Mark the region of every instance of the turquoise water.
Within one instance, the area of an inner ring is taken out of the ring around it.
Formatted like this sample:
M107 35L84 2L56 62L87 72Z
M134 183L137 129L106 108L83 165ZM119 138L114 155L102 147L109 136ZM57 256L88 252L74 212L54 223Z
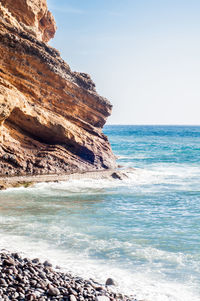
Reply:
M92 277L103 283L110 276L116 279L119 285L118 289L126 293L132 294L139 299L144 299L148 301L177 301L200 300L200 127L150 126L106 126L104 130L111 142L113 150L117 157L120 165L136 168L133 172L129 173L129 179L121 181L101 180L93 180L89 179L47 184L43 183L35 185L32 189L19 188L0 192L0 245L4 248L23 252L31 257L38 256L45 259L50 258L52 262L87 278Z

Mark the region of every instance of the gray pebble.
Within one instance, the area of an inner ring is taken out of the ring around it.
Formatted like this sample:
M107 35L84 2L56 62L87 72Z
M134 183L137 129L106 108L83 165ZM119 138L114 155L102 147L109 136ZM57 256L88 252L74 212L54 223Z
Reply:
M76 297L72 294L69 296L70 301L77 301Z
M59 295L59 290L51 285L48 285L48 294L51 296L55 296Z
M4 280L6 279L0 278L0 286L6 287L7 286L8 286L7 282Z
M32 260L32 263L36 263L35 264L39 263L39 260L40 259L36 258Z
M48 261L47 260L42 264L46 267L52 267L52 264Z
M9 266L15 265L15 263L14 259L13 259L9 257L3 261L3 264Z
M106 281L105 285L109 286L110 285L117 285L115 281L111 278L108 278Z

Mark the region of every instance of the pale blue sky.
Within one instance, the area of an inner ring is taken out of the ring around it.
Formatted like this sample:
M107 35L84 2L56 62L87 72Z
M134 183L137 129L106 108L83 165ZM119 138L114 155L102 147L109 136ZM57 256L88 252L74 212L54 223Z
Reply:
M101 95L107 97L113 105L113 113L107 122L115 124L200 124L200 0L164 0L47 0L50 9L55 17L58 29L55 38L49 43L60 51L62 56L74 71L80 71L89 73L96 84L97 90Z

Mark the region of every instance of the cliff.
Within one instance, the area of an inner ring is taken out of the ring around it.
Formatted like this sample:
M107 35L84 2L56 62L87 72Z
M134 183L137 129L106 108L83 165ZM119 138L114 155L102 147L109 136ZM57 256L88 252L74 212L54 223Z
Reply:
M98 95L90 76L84 73L72 72L69 66L61 58L58 51L46 44L54 36L56 29L54 18L47 8L46 0L0 0L0 175L46 174L59 173L111 168L117 166L108 139L102 132L102 128L111 112L112 106L108 100Z

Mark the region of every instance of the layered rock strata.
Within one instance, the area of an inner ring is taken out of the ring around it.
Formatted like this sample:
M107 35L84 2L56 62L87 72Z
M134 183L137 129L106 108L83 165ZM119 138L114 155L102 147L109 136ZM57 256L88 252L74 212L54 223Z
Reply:
M68 64L63 61L58 51L47 45L48 40L54 36L56 29L54 18L47 8L46 0L0 0L0 175L46 174L53 173L60 173L109 168L115 168L115 158L112 152L108 139L102 132L102 128L111 112L112 107L108 100L98 95L90 76L84 73L72 72Z

